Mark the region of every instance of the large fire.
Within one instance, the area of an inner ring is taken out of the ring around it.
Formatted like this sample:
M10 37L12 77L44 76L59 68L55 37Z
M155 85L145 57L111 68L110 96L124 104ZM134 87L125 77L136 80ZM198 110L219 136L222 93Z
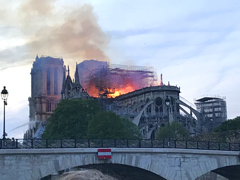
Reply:
M79 77L81 79L81 83L90 96L96 97L113 98L142 88L151 85L153 81L149 81L149 79L155 79L152 71L143 70L138 67L135 67L132 69L128 67L127 69L122 68L109 68L107 63L92 60L90 61L86 61L79 66L80 71L81 73Z
M109 95L108 93L107 96L109 98L114 98L121 95L131 92L135 90L135 88L131 86L128 86L122 89L116 89L110 90L112 89L107 90L109 91Z

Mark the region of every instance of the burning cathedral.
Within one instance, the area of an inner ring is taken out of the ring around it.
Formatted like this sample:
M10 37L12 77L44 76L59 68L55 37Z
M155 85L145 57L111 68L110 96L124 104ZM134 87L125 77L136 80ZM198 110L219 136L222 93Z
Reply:
M46 124L47 120L51 115L60 100L65 99L77 98L82 99L93 98L97 98L102 106L107 111L112 111L119 115L129 119L138 126L144 138L155 138L155 134L157 129L175 121L179 122L193 135L208 131L207 123L208 119L204 114L194 108L190 103L180 96L180 87L170 85L170 83L164 85L161 74L160 84L156 85L156 76L153 70L149 67L137 66L111 65L105 61L86 60L76 65L74 80L70 76L70 68L65 66L62 58L42 57L37 56L33 64L31 71L31 96L29 99L29 110L30 126L24 136L25 139L34 138L40 138ZM219 121L226 121L224 119Z

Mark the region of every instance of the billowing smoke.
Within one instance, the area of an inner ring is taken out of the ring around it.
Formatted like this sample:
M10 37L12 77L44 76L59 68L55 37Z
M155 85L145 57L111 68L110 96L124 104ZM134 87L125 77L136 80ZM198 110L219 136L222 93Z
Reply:
M150 67L130 66L125 66L121 65L121 66L116 65L111 67L107 62L102 62L91 60L89 61L84 61L78 65L79 75L80 80L82 85L87 91L90 96L99 97L99 96L108 97L108 98L113 97L113 98L126 93L149 86L154 85L155 81L155 75L153 71L152 71Z
M9 38L16 37L15 42L16 43L6 48L1 48L0 55L1 68L6 68L9 66L19 65L20 64L32 63L37 53L40 57L41 55L57 57L63 57L65 63L73 66L77 63L85 59L95 59L108 61L109 60L104 51L107 47L110 39L101 29L97 21L97 17L94 13L91 5L72 2L76 4L69 5L63 2L51 0L42 0L40 1L30 0L14 3L4 3L4 6L0 7L0 14L5 16L0 24L0 26L3 33L4 31ZM75 70L75 67L71 67L72 70Z

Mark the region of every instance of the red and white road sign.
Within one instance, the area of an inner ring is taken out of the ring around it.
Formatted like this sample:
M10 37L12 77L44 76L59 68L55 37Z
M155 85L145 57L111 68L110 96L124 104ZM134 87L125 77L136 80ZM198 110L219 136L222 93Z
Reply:
M111 159L111 149L98 149L98 159Z

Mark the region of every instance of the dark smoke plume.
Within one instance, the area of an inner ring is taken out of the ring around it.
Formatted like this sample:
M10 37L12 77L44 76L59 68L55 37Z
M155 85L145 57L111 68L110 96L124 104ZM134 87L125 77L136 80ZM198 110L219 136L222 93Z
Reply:
M87 4L79 4L74 6L59 6L58 1L50 0L43 0L39 1L29 0L22 4L21 4L14 9L12 4L5 4L8 6L7 10L0 8L0 15L4 15L3 21L0 24L7 37L15 36L26 40L25 44L10 47L4 50L0 51L0 55L1 69L20 64L27 64L32 62L37 54L40 55L58 57L63 57L65 64L69 64L74 66L76 62L79 62L85 59L95 59L107 61L109 60L104 51L107 47L110 39L101 29L98 23L96 15L93 12L92 6ZM71 67L72 71L76 68ZM9 15L9 19L5 17Z
M78 65L79 75L80 80L81 84L90 96L97 97L101 96L114 97L131 92L138 89L149 86L154 85L155 77L154 73L150 67L132 66L117 66L117 65L110 67L106 62L102 62L96 61L90 60L92 61L84 61Z

